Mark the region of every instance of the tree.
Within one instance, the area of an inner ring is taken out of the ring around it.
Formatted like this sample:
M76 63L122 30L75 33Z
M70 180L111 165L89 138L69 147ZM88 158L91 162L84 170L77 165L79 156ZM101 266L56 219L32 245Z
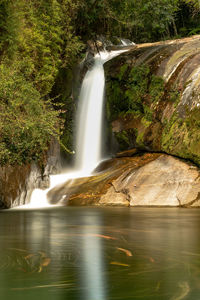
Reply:
M136 42L143 41L155 40L159 38L165 38L169 36L170 32L169 27L172 28L173 33L177 34L175 23L175 15L178 9L178 0L139 0L141 1L133 0L126 0L122 1L118 0L101 0L97 1L93 0L82 0L78 13L79 27L76 32L84 38L93 37L94 33L99 34L103 34L109 36L119 35L138 41Z
M0 83L0 164L7 163L24 163L28 160L39 159L48 148L48 144L54 135L58 140L60 137L62 121L60 120L61 110L55 102L49 96L60 68L64 66L70 68L75 58L82 48L82 44L79 38L74 35L74 30L72 18L75 14L78 6L70 0L0 0Z

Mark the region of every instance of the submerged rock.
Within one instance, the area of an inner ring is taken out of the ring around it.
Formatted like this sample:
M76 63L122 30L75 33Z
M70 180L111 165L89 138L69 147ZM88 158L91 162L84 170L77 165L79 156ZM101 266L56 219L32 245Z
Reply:
M107 162L107 167L104 163L105 170L98 174L87 178L82 178L71 180L54 188L48 192L48 198L51 203L56 203L60 201L65 205L93 205L148 206L178 206L183 207L200 206L200 170L193 165L168 155L162 154L150 154L145 154L132 157L121 158L117 158Z

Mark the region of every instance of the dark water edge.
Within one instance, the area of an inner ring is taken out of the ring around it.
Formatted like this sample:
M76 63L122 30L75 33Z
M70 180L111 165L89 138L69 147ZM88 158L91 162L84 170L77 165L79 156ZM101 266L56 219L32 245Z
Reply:
M37 299L60 300L64 299L75 300L107 300L116 299L120 300L137 299L151 300L156 299L167 299L174 300L189 299L196 300L200 299L200 209L166 208L118 208L72 207L61 207L36 210L14 210L0 211L0 299L12 300Z

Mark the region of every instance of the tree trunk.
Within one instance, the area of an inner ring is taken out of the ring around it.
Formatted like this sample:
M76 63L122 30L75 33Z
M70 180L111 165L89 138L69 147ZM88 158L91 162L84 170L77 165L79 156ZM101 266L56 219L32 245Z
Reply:
M173 17L172 22L175 36L179 35L178 34L177 29L174 18Z

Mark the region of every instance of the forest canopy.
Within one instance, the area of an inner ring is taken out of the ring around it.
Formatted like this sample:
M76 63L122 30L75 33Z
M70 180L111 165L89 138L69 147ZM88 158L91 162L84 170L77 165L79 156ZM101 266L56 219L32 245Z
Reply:
M70 101L65 101L64 92L60 91L55 87L62 70L67 70L67 75L72 69L74 64L78 62L80 55L85 52L86 40L94 39L101 34L108 38L115 36L128 38L137 43L154 41L191 35L200 33L199 11L200 9L198 0L112 0L0 0L0 165L7 164L24 163L28 161L41 159L48 147L53 136L59 140L63 130L63 124L67 122L64 110L70 110Z

